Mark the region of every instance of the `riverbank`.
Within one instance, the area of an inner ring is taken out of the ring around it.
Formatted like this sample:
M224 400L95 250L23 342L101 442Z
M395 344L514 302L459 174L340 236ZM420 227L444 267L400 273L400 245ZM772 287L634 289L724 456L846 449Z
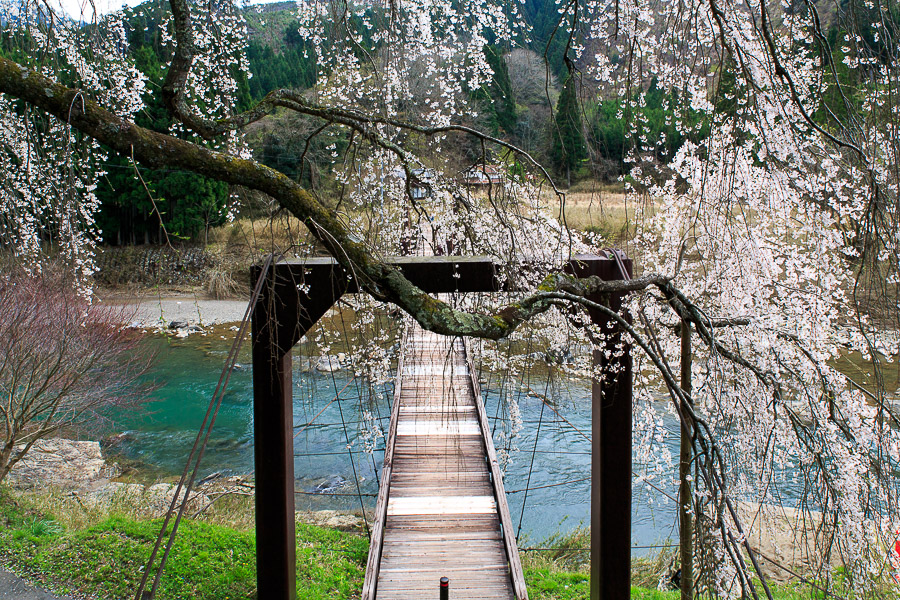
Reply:
M243 319L248 304L247 300L215 300L185 295L154 298L150 297L140 298L120 298L113 296L104 298L105 302L125 307L125 314L131 327L146 329L186 329L192 327L204 327L215 325L238 323Z
M64 508L51 508L35 494L22 496L0 486L0 567L26 577L27 582L15 579L10 583L35 592L28 600L52 600L63 594L76 600L110 600L132 596L161 525L161 519L112 514L79 522ZM187 518L183 521L159 586L157 597L220 600L227 598L256 598L254 535L251 524L234 527L223 525L204 515L198 519ZM364 577L369 543L363 531L297 523L297 597L306 600L338 600L359 598ZM570 545L572 538L557 540L558 550L538 557L525 552L523 566L531 600L587 600L589 596L589 564L571 559L582 552ZM660 580L656 572L665 561L633 560L633 580L652 587L632 587L631 600L677 600L679 592L653 589ZM809 589L792 585L774 585L773 593L775 600L811 600L816 597Z
M27 578L0 577L0 590L28 590L28 600L52 600L57 598L36 586L77 599L111 600L132 594L174 492L170 481L147 486L120 480L118 465L104 461L98 442L51 439L38 444L33 454L17 466L0 492L0 567ZM208 477L198 484L160 587L160 597L224 598L254 597L255 571L253 483L234 477ZM302 511L297 513L298 597L316 599L357 598L361 589L368 549L363 520L356 515L335 511ZM551 551L523 552L523 564L532 600L578 600L588 598L589 563L585 558L590 536L581 528L536 545ZM676 593L650 589L668 582L673 554L633 559L633 582L647 587L634 587L632 598L651 600L674 600ZM783 583L776 598L795 600L810 597Z

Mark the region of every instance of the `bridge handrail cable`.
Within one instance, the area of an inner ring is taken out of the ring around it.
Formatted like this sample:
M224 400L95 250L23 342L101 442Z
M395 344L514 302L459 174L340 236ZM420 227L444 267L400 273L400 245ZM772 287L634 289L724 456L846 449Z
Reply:
M384 534L384 527L386 522L393 457L399 417L400 399L405 353L410 327L406 326L402 338L400 348L397 371L394 387L394 395L391 412L389 432L385 449L381 478L376 504L374 524L371 534L370 546L361 600L374 600L376 596Z
M479 423L484 441L494 494L500 518L503 537L510 569L514 592L517 600L528 600L528 596L521 562L512 524L507 498L503 483L503 478L492 439L477 373L472 358L471 345L468 338L463 338L466 363L469 372Z

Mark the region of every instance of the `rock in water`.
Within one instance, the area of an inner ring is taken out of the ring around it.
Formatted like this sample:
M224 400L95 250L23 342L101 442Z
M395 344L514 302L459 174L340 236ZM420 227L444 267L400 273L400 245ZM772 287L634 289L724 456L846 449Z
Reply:
M329 493L340 488L346 484L346 479L339 475L335 475L323 481L314 487L311 491L314 493Z
M342 368L341 362L339 356L328 355L324 355L319 358L316 367L316 369L321 372L329 373L337 371Z

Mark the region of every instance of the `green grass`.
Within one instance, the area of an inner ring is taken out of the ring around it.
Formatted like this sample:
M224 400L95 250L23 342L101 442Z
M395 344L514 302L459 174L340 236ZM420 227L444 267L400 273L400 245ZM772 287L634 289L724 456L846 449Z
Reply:
M91 526L75 531L65 531L51 515L35 515L0 492L0 539L0 561L53 591L110 599L132 597L161 525L160 520L138 520L122 516L108 517ZM157 598L212 600L256 597L255 541L253 533L204 522L185 520L181 526L159 586ZM297 582L298 598L318 600L358 597L362 585L369 540L357 534L300 524L297 528Z
M589 598L589 578L587 574L578 572L553 571L546 568L525 569L525 578L530 600L566 600L585 599Z
M660 591L632 586L631 591L631 596L632 600L675 600L680 598L680 592L676 591Z
M556 572L549 569L526 569L525 574L530 600L588 600L590 595L589 578L586 573ZM634 586L631 587L631 600L677 600L680 596L680 592L674 591L661 591Z
M25 499L17 502L0 487L0 563L52 591L108 600L132 597L162 521L114 514L87 524L66 527L61 523L84 523L81 519L58 518ZM161 599L218 600L256 598L255 542L253 532L201 521L185 520L181 525L156 596ZM297 597L306 600L359 599L365 571L369 540L359 534L303 524L297 524ZM588 566L577 552L562 552L556 557L527 557L523 564L531 600L589 600ZM814 600L821 597L802 585L772 585L775 600ZM632 586L631 600L678 600L678 591L662 591ZM581 528L568 536L557 536L552 542L564 548L584 547L588 533ZM638 564L634 575L640 581L652 581L656 577L640 577L642 567ZM647 564L642 570L650 572L659 565L640 558Z

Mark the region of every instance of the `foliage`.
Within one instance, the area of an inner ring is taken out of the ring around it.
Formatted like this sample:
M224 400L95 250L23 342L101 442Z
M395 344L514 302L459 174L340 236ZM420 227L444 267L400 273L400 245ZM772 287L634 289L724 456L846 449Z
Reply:
M565 81L556 107L555 124L550 133L552 146L551 157L558 173L565 175L571 185L572 175L579 167L587 155L581 116L581 109L577 94L577 78L571 74Z

